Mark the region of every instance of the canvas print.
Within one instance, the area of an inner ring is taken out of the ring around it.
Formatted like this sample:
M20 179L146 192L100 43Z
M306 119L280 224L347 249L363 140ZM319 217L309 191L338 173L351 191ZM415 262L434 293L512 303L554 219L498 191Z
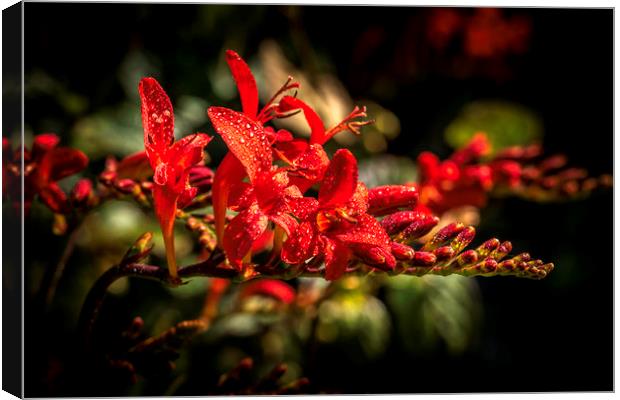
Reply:
M23 84L5 84L3 96L23 96L23 119L3 124L3 290L23 299L23 356L12 365L22 366L25 397L82 397L613 391L613 9L201 4L24 3ZM2 343L16 354L20 337ZM19 247L22 225L24 250L22 272Z

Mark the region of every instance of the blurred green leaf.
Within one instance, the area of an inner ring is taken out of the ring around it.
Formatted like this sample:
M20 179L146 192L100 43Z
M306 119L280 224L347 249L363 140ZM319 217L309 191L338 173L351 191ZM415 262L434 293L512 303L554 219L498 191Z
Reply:
M417 170L416 165L411 159L403 157L399 157L388 155L380 155L365 159L359 161L359 180L363 182L369 187L392 184L403 184L407 182L417 181Z
M432 352L442 341L446 344L449 350L454 353L462 353L475 339L481 306L479 302L477 285L475 280L453 275L448 277L432 276L414 277L401 275L390 279L387 284L388 291L386 296L387 304L394 313L395 317L395 328L399 334L404 345L409 351L421 353Z
M445 140L452 148L458 148L468 143L474 134L481 131L486 133L492 145L492 153L509 146L530 144L541 140L543 133L542 123L537 115L526 107L505 101L488 100L473 102L465 105L455 120L450 123L445 131Z
M341 346L347 346L353 342L361 347L367 358L375 358L384 352L388 344L391 326L387 310L382 302L376 298L357 291L352 290L339 293L333 297L323 302L319 308L318 323L316 330L316 334L319 340L326 343L337 344Z

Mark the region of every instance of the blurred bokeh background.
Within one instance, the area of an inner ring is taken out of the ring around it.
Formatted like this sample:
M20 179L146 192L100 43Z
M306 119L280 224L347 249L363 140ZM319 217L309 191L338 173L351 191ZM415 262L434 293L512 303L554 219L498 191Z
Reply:
M377 123L364 129L360 138L340 134L330 149L347 145L360 159L361 177L370 185L416 180L415 157L425 149L445 157L477 130L487 130L495 147L541 141L549 154L565 153L574 166L587 168L593 176L613 172L612 9L506 9L382 7L100 4L25 4L25 102L26 141L37 133L56 132L65 144L81 149L92 161L83 175L94 178L103 168L106 155L123 156L143 148L137 84L142 76L155 76L170 96L175 107L177 137L197 131L213 133L205 112L209 105L240 107L224 58L225 49L234 49L246 59L256 75L263 102L291 75L303 84L299 96L317 108L328 124L338 122L357 104L364 104ZM514 249L557 264L552 274L541 282L510 278L405 278L342 281L333 294L308 316L287 312L256 312L256 305L222 304L229 314L182 351L175 371L156 380L142 380L120 392L104 392L111 384L102 380L92 393L199 395L242 358L250 355L264 371L283 360L289 364L288 378L308 377L316 391L350 393L612 390L613 297L612 192L608 190L581 201L539 204L515 198L495 199L480 214L476 244L493 236L512 241ZM88 216L47 317L26 310L26 396L79 392L80 380L65 373L75 345L73 336L79 308L93 280L121 257L129 245L145 230L158 230L153 216L127 201L110 202ZM102 316L102 335L116 336L139 314L149 332L157 333L200 312L207 284L203 279L179 289L170 290L151 282L121 281L113 287ZM36 204L26 225L26 297L36 294L46 267L60 258L66 238L51 235L52 214ZM177 244L182 264L197 259L193 237L180 226ZM227 150L219 137L207 149L211 165L216 167ZM303 134L302 121L293 117L283 125ZM155 262L161 261L163 246L156 241ZM319 282L292 282L293 286L323 285ZM60 183L69 189L75 179Z

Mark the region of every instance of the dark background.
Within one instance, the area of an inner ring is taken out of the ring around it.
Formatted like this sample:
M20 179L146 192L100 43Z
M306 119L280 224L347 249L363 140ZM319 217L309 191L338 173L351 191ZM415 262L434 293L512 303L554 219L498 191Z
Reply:
M544 123L544 145L547 153L565 152L573 165L587 168L593 176L613 171L613 69L612 52L613 10L581 9L506 9L504 15L521 14L531 19L532 32L526 53L508 56L503 63L509 74L498 74L479 68L463 77L448 73L456 59L431 53L419 32L428 9L411 7L285 7L170 5L52 4L28 3L25 7L25 75L41 69L72 92L88 98L88 105L76 113L69 113L51 96L34 94L26 97L26 124L33 133L56 131L69 144L74 120L126 99L118 80L118 67L129 52L140 48L157 61L160 79L172 99L184 93L217 101L203 70L221 57L224 46L232 47L250 61L264 37L276 39L292 62L308 70L326 68L335 73L354 98L374 99L400 117L402 134L390 142L387 152L415 158L421 150L433 150L446 157L450 150L444 143L442 131L468 101L495 97L525 105L536 112ZM482 212L478 238L495 236L512 240L515 249L525 249L538 258L555 262L556 270L543 282L506 278L479 279L484 307L484 330L477 347L457 357L440 350L427 357L415 357L394 345L378 362L360 367L347 366L344 360L325 358L319 371L305 372L316 385L347 393L526 391L613 391L613 289L612 196L611 189L582 201L554 204L539 204L517 199L495 200ZM27 347L35 341L38 334L27 332ZM56 241L41 245L54 255ZM99 170L103 160L93 160L92 174ZM25 362L35 364L39 355L30 353ZM38 233L34 227L27 235L33 241ZM312 61L317 54L329 63ZM202 131L213 132L207 123Z

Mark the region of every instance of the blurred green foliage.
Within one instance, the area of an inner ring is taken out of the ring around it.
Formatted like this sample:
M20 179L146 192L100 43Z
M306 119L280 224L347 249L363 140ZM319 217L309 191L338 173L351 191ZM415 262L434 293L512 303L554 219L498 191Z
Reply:
M480 100L465 105L453 121L449 123L445 130L445 140L451 147L455 149L467 144L474 134L481 131L486 133L492 146L491 154L509 146L524 145L541 142L543 133L542 122L534 112L524 106L500 100Z

